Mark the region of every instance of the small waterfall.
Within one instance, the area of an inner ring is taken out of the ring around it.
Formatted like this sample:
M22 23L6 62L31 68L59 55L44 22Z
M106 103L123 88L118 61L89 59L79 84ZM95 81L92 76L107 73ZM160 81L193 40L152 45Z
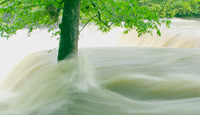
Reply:
M129 32L130 33L124 35L122 34L120 38L118 40L118 45L121 46L141 47L160 47L179 48L200 48L200 32L199 34L200 28L200 21L190 20L186 21L178 19L172 19L171 29L167 29L167 28L162 26L160 28L162 35L160 36L156 35L156 32L152 32L154 33L152 37L150 34L145 34L141 37L139 37L137 36L137 32L133 30Z

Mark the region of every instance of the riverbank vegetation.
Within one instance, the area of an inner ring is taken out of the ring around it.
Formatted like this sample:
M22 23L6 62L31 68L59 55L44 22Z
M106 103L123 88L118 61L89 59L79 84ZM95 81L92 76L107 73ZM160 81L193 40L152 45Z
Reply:
M151 11L156 12L158 13L160 17L168 18L177 17L200 17L200 0L140 0L140 5L144 6L148 6Z

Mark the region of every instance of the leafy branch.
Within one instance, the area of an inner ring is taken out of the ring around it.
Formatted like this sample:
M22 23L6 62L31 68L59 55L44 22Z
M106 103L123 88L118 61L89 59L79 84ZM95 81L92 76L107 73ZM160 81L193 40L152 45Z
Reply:
M91 20L90 18L84 25L80 31L78 32L80 32L88 25Z
M113 15L108 9L104 3L103 4L102 0L99 0L103 5L107 12L109 12L110 15Z
M6 0L0 3L1 4L3 4L9 1L10 0Z
M101 19L101 13L100 12L98 7L91 1L90 1L92 5L96 11L97 12L98 20L104 24L107 28L110 28L110 26ZM97 7L98 9L96 9Z

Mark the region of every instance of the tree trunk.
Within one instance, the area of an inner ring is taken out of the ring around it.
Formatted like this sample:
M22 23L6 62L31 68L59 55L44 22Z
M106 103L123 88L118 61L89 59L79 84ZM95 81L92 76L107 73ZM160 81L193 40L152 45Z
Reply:
M74 56L77 55L78 49L78 45L79 27L79 22L80 8L81 0L64 0L64 5L62 21L60 28L61 29L60 40L58 54L58 61L62 60L70 56Z

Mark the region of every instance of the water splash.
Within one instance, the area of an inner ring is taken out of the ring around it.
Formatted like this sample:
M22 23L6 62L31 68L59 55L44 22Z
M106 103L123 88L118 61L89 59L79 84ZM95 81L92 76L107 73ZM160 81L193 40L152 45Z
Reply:
M43 115L45 114L50 115L57 111L61 112L62 110L66 112L69 103L73 103L73 98L72 100L74 94L84 93L88 92L91 88L97 88L98 90L98 85L94 79L92 70L86 60L82 57L78 57L62 61L55 65L55 57L54 59L43 56L48 55L47 51L45 52L39 52L27 57L27 58L20 62L5 79L1 85L2 92L6 91L11 94L15 94L9 100L4 106L4 110L0 111L0 114L9 115L18 115L16 114L25 115Z
M105 48L81 49L80 51L88 56L90 64L88 62L84 57L80 56L74 59L70 59L62 61L57 64L56 59L57 52L56 51L50 54L45 51L36 53L28 57L16 66L11 73L13 72L20 71L23 76L10 76L6 77L4 81L1 85L0 114L5 115L87 115L135 115L139 114L152 115L158 114L159 115L198 115L200 111L199 112L200 93L199 89L200 85L200 73L198 65L199 65L200 52L199 49L166 49L144 48L130 48ZM112 55L108 53L112 51ZM91 68L95 68L96 72ZM23 75L24 73L29 73L29 74ZM29 69L24 69L25 66Z

